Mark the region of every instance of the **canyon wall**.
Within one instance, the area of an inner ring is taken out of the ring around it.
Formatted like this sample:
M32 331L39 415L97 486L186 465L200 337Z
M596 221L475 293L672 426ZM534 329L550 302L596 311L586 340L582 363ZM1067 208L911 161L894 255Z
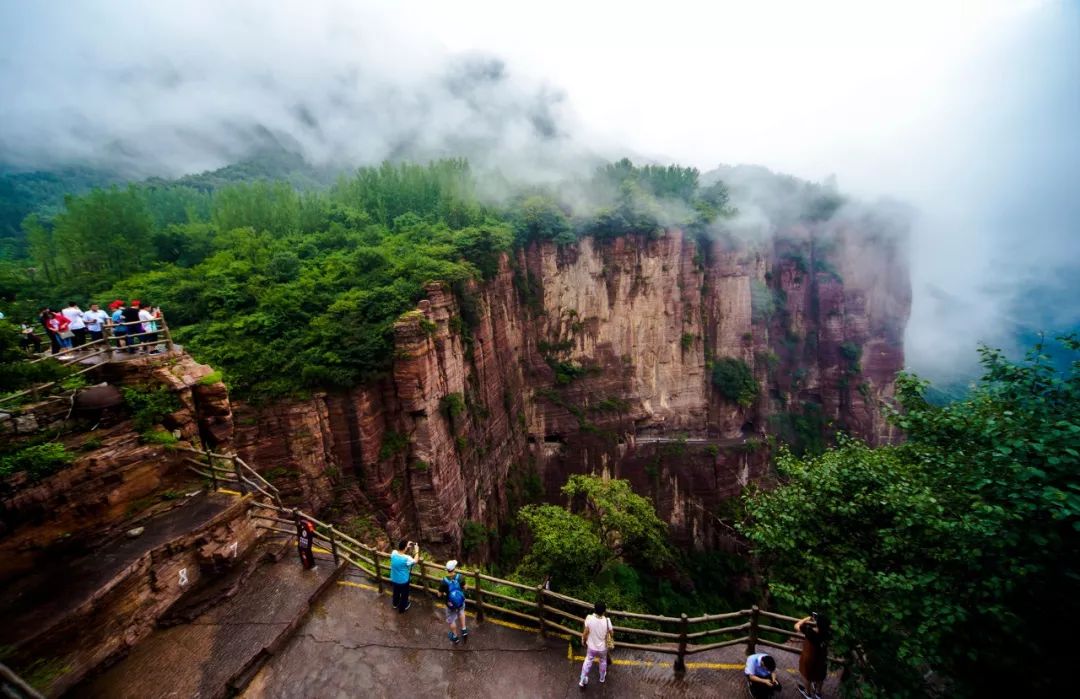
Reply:
M458 555L467 520L492 530L526 500L545 494L554 499L568 474L592 472L627 478L652 497L680 540L694 546L722 545L711 511L751 480L767 479L773 437L810 449L839 429L874 444L896 438L880 407L892 398L894 375L903 365L902 337L911 301L902 239L879 231L872 220L848 220L792 226L764 240L695 239L676 229L655 237L586 238L573 245L534 244L503 259L494 278L455 289L432 282L419 306L396 322L393 372L371 385L266 406L236 406L234 447L299 503L348 516L361 513L394 538L407 535L444 554ZM757 394L737 402L715 389L711 374L718 358L737 358L758 383ZM477 557L485 555L490 542L474 538L468 543Z

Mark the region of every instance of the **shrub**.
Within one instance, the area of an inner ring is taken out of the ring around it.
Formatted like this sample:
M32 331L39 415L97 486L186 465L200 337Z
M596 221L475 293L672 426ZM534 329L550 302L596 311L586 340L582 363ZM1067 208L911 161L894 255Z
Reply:
M756 279L751 281L751 317L754 322L769 321L776 311L777 304L775 295L766 283Z
M839 347L840 354L847 360L853 364L857 364L861 358L862 348L857 344L851 341L842 343Z
M197 383L200 385L210 385L221 382L223 378L222 372L218 371L214 371L199 379Z
M465 409L465 401L462 393L451 393L442 397L440 404L440 408L444 415L449 418L455 418L463 413Z
M696 337L697 336L691 333L683 333L681 337L681 346L684 352L690 350L693 346Z
M462 533L462 550L467 553L477 550L486 542L488 534L487 530L482 523L473 520L469 520L464 523Z
M173 446L179 442L178 438L174 436L171 432L164 430L148 430L141 433L140 438L143 443L163 445L167 447Z
M736 358L725 357L714 360L712 371L712 383L724 397L744 407L750 406L758 395L759 387L748 365L743 361Z
M140 432L145 432L155 425L160 424L165 417L182 408L179 398L165 386L158 386L154 387L143 385L142 386L126 387L121 389L126 403L131 408L133 421L135 429Z
M10 454L0 457L0 477L5 477L15 473L25 471L31 479L37 481L61 469L73 461L74 457L62 444L54 442L29 446Z
M380 459L385 460L390 458L403 451L408 447L409 441L407 436L391 430L388 430L384 435L379 454Z

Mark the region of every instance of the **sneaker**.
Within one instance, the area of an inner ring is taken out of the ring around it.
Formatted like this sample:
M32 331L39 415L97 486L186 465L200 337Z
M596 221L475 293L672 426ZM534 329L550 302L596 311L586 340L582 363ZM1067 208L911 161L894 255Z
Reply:
M452 632L448 632L448 637L451 641L455 645L459 643L461 639L457 636L451 631Z
M408 611L411 607L411 600L410 602L406 604L406 606L400 611L403 612Z
M588 677L582 677L579 682L579 687L584 689L588 683Z
M606 677L607 676L602 676L598 679L601 684L605 683Z
M463 629L462 628L461 635L462 639L466 639L468 637L469 633L467 628Z

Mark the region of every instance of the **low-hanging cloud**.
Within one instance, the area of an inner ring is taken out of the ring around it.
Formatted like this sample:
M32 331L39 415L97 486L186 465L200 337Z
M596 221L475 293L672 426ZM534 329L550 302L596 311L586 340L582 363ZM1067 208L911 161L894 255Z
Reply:
M268 146L297 151L315 165L350 166L387 159L468 156L478 161L540 174L586 156L563 96L555 87L519 76L499 57L478 53L450 53L432 41L414 37L388 15L348 3L105 3L94 5L6 5L0 12L0 87L6 105L0 109L0 162L16 168L75 163L116 168L133 175L176 175L222 166Z
M1034 0L977 4L929 0L885 8L853 0L805 4L739 3L737 9L675 0L661 12L629 5L492 3L478 12L451 3L259 2L142 3L116 0L93 3L4 3L0 16L0 167L37 168L71 164L109 167L133 176L176 175L223 166L268 145L299 152L313 164L340 167L391 159L466 156L478 167L542 181L588 172L598 159L638 154L710 170L721 162L757 162L813 180L837 173L842 190L870 200L886 195L911 202L913 307L906 343L910 365L935 379L971 370L978 341L1014 349L1017 336L1080 325L1080 197L1074 195L1080 172L1080 13L1074 3ZM737 224L749 232L775 226L777 211L756 191L740 198Z

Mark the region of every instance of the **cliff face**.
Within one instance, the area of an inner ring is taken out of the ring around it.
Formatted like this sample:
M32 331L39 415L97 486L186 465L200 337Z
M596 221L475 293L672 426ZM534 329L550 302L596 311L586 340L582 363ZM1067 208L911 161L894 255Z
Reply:
M368 387L259 408L237 407L235 444L241 453L311 507L371 512L393 537L406 534L451 554L460 551L463 524L469 519L493 528L540 482L552 498L569 473L600 472L627 478L653 497L679 537L694 545L716 545L709 510L749 481L766 477L770 435L810 447L837 428L875 444L894 438L879 409L893 394L893 377L903 362L902 335L911 300L901 243L848 222L791 227L765 242L695 241L676 229L656 239L627 237L562 246L536 244L503 261L494 279L453 292L438 283L429 285L426 299L396 323L393 375ZM724 396L711 382L714 361L726 357L740 359L759 384L757 396L739 403ZM482 556L487 543L469 542Z

